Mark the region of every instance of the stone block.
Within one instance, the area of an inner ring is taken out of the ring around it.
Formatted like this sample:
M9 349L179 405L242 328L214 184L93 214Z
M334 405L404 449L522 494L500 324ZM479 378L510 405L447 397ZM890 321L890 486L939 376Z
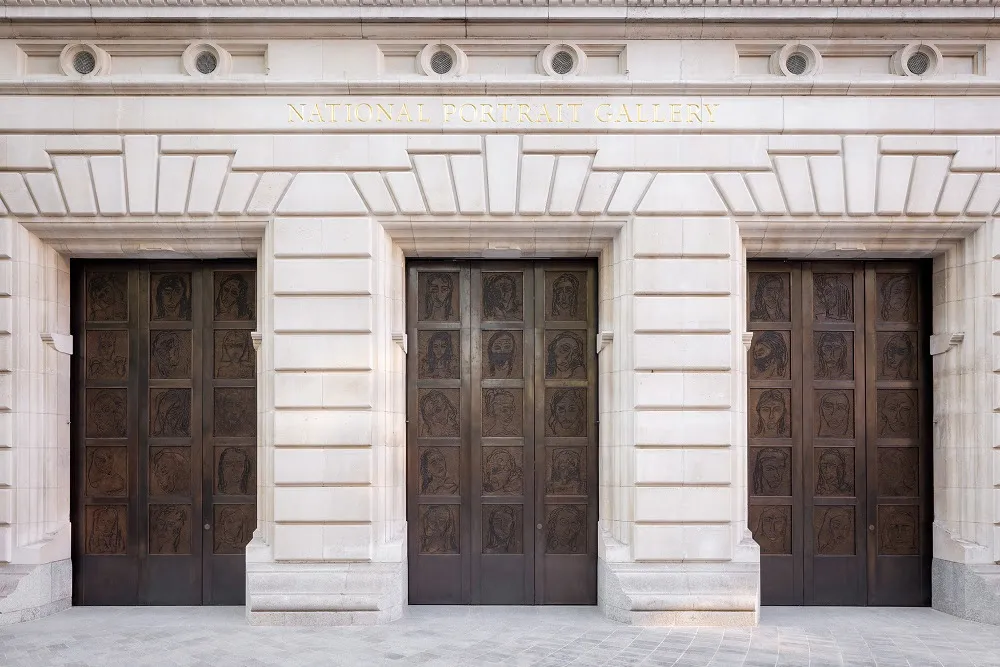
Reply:
M633 553L636 561L721 561L730 560L733 554L732 529L730 525L675 525L637 524L632 527Z
M369 257L372 252L372 231L371 222L365 218L279 218L273 222L274 236L274 250L276 256L352 256Z
M635 441L637 445L676 445L725 446L732 443L732 413L727 410L666 410L636 410L634 418L635 430Z
M372 331L372 302L370 298L364 297L336 296L314 297L286 297L275 298L272 303L272 308L275 332L344 332L365 333Z
M275 522L362 522L371 520L373 490L369 487L315 487L302 486L290 487L276 486L274 490L273 507Z
M274 441L276 446L360 446L372 444L372 413L368 412L340 410L297 410L293 411L277 410L274 417Z
M362 294L372 294L373 263L369 260L361 259L311 259L275 259L273 266L273 284L275 294L298 294L303 295L316 294L339 295Z
M683 370L726 371L732 367L732 347L731 336L727 334L647 334L637 333L633 338L635 370Z
M372 368L373 360L372 339L370 335L362 334L333 334L287 335L278 334L273 337L275 370L368 370Z
M634 520L639 522L705 523L730 521L732 506L732 488L721 486L706 487L690 486L640 486L635 489Z
M371 448L352 449L348 448L317 449L309 448L277 448L274 452L274 484L371 484L373 480L373 453Z
M368 210L347 173L301 173L296 175L278 205L277 210L278 215L319 215L366 214Z
M634 301L634 326L636 332L730 332L732 325L732 305L730 299L718 296L637 296ZM720 287L723 281L719 281Z
M637 484L728 484L732 482L733 457L737 455L732 450L705 448L664 448L643 447L635 449L635 480Z
M729 294L732 288L729 261L724 259L707 259L677 258L675 259L636 259L633 264L633 279L635 294Z

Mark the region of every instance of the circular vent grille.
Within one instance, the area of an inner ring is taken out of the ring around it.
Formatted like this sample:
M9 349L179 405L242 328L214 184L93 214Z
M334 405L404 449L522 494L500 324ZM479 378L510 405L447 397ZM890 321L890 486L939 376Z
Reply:
M218 59L215 54L209 51L203 51L198 56L195 63L196 69L202 74L211 74L218 68Z
M441 49L432 55L430 61L431 69L437 74L446 74L452 70L454 64L454 60L451 54Z
M788 72L794 75L802 75L806 70L808 65L808 61L806 57L799 53L794 53L788 57L785 64Z
M907 69L912 73L919 76L924 74L928 71L930 64L930 57L925 53L918 51L909 57L907 61Z
M96 69L96 57L89 51L81 50L73 57L73 67L76 72L82 75L90 74Z
M552 57L551 65L554 72L561 75L567 74L572 71L575 63L574 57L568 52L564 50L560 50Z

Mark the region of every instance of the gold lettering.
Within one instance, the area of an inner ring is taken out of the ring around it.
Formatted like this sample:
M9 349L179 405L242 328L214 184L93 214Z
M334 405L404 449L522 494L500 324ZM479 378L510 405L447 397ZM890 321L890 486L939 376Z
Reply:
M525 122L530 123L535 122L529 117L530 105L528 104L521 103L517 105L518 107L518 122Z
M701 106L697 104L688 104L687 107L688 114L686 123L692 123L696 121L700 123L701 121L700 112ZM692 120L693 117L696 120Z
M367 103L363 103L356 106L356 112L355 110L356 117L359 122L370 122L372 118L373 112L372 106ZM362 117L362 108L367 108L367 112L366 117Z
M418 115L418 122L430 123L431 121L430 119L424 116L423 103L417 103Z
M580 122L578 115L580 108L584 105L581 103L571 103L566 106L571 107L572 111L572 118L571 122L576 123Z
M552 117L551 112L547 104L543 104L541 107L541 110L539 118L539 122L554 123L557 121ZM540 115L544 113L544 117Z
M324 119L319 104L315 104L307 122L324 122Z
M353 121L352 110L352 104L344 104L346 112L346 121L344 121L349 123Z
M491 123L496 123L497 121L493 114L493 106L490 104L483 104L482 107L480 122L487 122L487 118Z
M655 103L652 104L653 110L653 115L652 122L663 122L666 120L659 116L659 110L660 104Z
M715 110L719 107L719 104L704 104L704 108L707 113L707 117L705 122L710 123L715 123L714 114Z
M305 115L305 104L300 105L302 110L296 108L294 104L288 103L288 112L289 110L288 121L290 123L295 122L296 116L299 121L305 122L304 113Z
M443 107L444 113L444 122L448 122L452 116L457 112L457 108L455 105L446 103Z
M610 122L610 111L611 105L606 103L601 103L595 110L595 118L598 122L605 123ZM604 110L604 114L602 117L602 110ZM574 117L575 119L575 112Z
M681 122L681 118L682 104L669 104L670 112L670 118L669 122Z
M615 122L621 122L621 116L624 115L627 123L633 122L631 117L628 112L627 105L622 104L620 108L618 116L616 118Z
M405 103L403 103L399 112L399 114L396 118L396 123L400 122L401 119L405 117L407 122L412 122L412 118L409 113L408 109Z
M643 105L644 104L640 103L636 105L637 113L636 122L641 123L647 123L651 121L647 118L644 119L642 114L643 110Z
M510 103L504 103L497 105L503 110L502 119L502 123L508 123L509 121L508 113L514 105Z
M381 104L377 104L376 107L377 113L376 122L383 122L383 115L386 121L392 121L391 110L393 105L391 103L388 110Z
M474 121L476 117L476 107L474 104L466 103L461 106L460 112L460 116L463 122L470 123ZM472 114L471 118L466 118L466 109L470 110Z

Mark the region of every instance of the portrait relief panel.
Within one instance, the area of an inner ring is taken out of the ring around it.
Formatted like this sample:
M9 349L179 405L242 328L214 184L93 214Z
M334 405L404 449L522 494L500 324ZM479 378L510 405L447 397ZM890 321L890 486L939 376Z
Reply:
M855 433L854 412L854 390L816 390L814 394L814 416L815 432L818 437L839 438L853 438Z
M877 478L878 492L879 496L900 497L917 497L919 493L919 450L915 447L879 447L877 451Z
M245 329L214 330L214 377L221 379L251 379L255 378L256 355L249 330Z
M587 319L587 272L559 271L545 271L545 319L549 321L578 321Z
M791 389L773 388L768 389L750 389L748 397L749 414L748 435L752 438L784 438L791 437L791 415L790 411Z
M127 389L86 389L86 438L127 438L128 427L127 418Z
M762 554L791 554L792 525L791 520L791 507L786 505L776 506L750 505L749 510L749 524L754 540L758 543Z
M87 554L102 555L118 555L126 553L127 528L127 505L88 505L85 510L86 536L85 550Z
M814 347L813 370L815 379L842 380L852 380L854 376L854 332L830 331L819 331L814 334L813 343Z
M127 322L129 317L128 308L128 274L124 272L104 272L100 273L87 273L87 320L94 322Z
M523 509L521 505L508 505L486 504L482 506L483 515L482 528L482 550L484 554L523 554Z
M215 436L226 437L252 437L256 435L256 387L215 387L213 396L214 408L214 419L213 432Z
M422 321L445 322L458 322L460 318L459 301L459 274L455 272L423 272L418 273L418 319Z
M522 435L523 425L523 390L518 388L484 388L482 392L482 437L518 437Z
M523 272L482 272L482 320L487 321L523 321Z
M190 330L150 330L150 355L149 370L150 378L157 379L186 379L191 377L192 351L192 335Z
M813 515L814 543L815 553L821 555L855 555L855 512L854 507L846 506L815 506Z
M256 525L256 508L254 504L223 504L215 503L214 508L214 519L213 554L244 554L246 545L250 540Z
M769 273L751 272L749 278L749 320L763 322L790 322L790 275L786 273Z
M753 337L750 349L748 353L748 371L750 379L755 380L779 379L790 380L790 335L788 331L758 331L753 333Z
M150 321L189 321L191 317L192 302L191 291L191 273L150 273Z
M565 387L561 388L547 387L545 391L545 404L544 408L545 428L545 435L555 437L586 437L588 432L587 389L578 387Z
M420 446L418 450L419 493L423 495L454 495L459 493L460 485L460 447L426 447Z
M483 493L491 495L521 495L523 488L523 451L521 447L482 447L482 479Z
M127 331L107 330L109 331L86 331L86 352L87 356L86 373L88 380L109 381L124 381L128 379L129 354L129 339Z
M523 377L523 333L519 330L489 330L482 332L482 377L490 379L511 379Z
M878 554L883 555L919 555L919 508L914 505L878 505Z
M186 388L150 388L149 417L149 436L154 437L189 437L191 433L191 390Z
M913 274L891 273L878 273L876 277L876 314L878 321L890 323L916 323L917 319L916 286L916 278Z
M255 317L255 275L253 271L215 271L214 276L213 306L214 320L219 321L252 321Z
M459 332L455 330L432 331L422 330L418 332L418 379L458 379L461 354L461 346Z
M545 552L551 554L583 554L587 552L587 506L580 504L562 504L560 505L546 505L545 538Z
M818 273L813 276L813 310L814 320L820 322L853 322L854 314L853 274Z
M252 495L256 493L256 448L251 446L216 446L214 451L215 459L214 471L215 475L214 486L216 494L227 495Z
M446 389L418 389L417 396L417 403L418 435L425 437L458 437L460 433L460 389L444 388Z
M575 330L545 330L545 378L550 379L587 379L587 348L583 331Z
M815 496L853 496L855 492L855 449L848 447L839 448L816 448L814 454L815 476L814 474Z
M127 449L123 447L86 447L86 488L85 495L93 497L123 497L128 495L128 466Z
M879 437L890 438L915 438L918 434L918 398L916 390L878 390L876 407L878 420L877 433Z
M149 553L156 555L166 555L191 554L192 514L191 504L150 504L149 509Z
M189 447L154 447L150 449L149 468L149 481L150 495L154 496L169 495L191 496L191 451Z
M420 505L418 511L419 551L422 554L455 554L460 553L459 542L459 515L460 509L458 505Z
M749 466L751 495L758 496L791 496L791 474L792 466L791 449L787 447L750 447L749 454Z
M876 336L876 368L878 380L915 380L918 376L917 336L916 332L879 332Z
M546 459L546 482L545 493L552 495L587 495L587 465L586 448L580 447L547 447L545 451Z

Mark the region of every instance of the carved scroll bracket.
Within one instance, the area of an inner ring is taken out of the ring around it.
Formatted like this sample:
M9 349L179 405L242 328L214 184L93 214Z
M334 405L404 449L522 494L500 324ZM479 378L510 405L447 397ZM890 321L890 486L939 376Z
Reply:
M747 351L749 351L753 338L754 332L745 332L741 334L741 338L744 346Z
M51 347L58 352L67 355L72 355L73 351L73 335L50 333L41 333L40 336L42 341L47 345Z
M262 341L262 333L254 331L250 333L251 340L255 351L259 352Z
M407 334L398 332L391 334L392 339L400 348L403 351L404 355L407 354L408 349L407 342Z
M602 331L597 334L596 341L596 350L599 355L607 346L613 342L613 338L614 336L613 331Z
M964 332L958 332L954 333L947 333L935 334L930 337L930 354L934 356L945 353L962 342L964 339Z

